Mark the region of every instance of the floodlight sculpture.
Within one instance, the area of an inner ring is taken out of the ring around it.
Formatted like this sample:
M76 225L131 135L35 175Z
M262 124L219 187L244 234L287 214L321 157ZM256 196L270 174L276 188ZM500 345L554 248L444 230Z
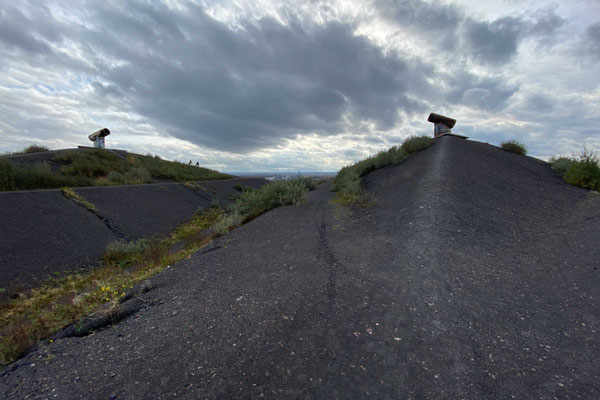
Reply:
M103 128L93 133L88 136L89 140L93 142L94 144L93 148L105 148L105 137L109 135L110 133L109 129L105 128Z
M434 138L445 134L450 134L452 128L456 125L456 120L451 118L434 113L430 113L428 118L428 122L434 123Z

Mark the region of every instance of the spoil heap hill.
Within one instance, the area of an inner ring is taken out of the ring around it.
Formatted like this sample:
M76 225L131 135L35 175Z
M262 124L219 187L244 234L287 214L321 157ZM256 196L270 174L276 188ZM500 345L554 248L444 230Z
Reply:
M209 250L195 255L152 279L155 288L141 296L147 306L135 317L85 338L63 339L42 347L6 369L0 378L0 392L7 398L43 397L49 395L67 398L168 398L420 398L598 398L600 288L598 242L600 235L600 198L595 194L562 182L544 162L502 151L490 145L442 136L430 148L410 156L404 163L374 171L364 178L365 187L374 200L372 206L349 210L330 204L331 193L321 184L305 206L277 208L215 241Z
M142 155L128 152L123 150L105 149L79 148L81 149L67 149L0 156L0 190L27 190L100 185L117 185L177 181L197 181L227 179L233 176L202 167L164 160L157 156Z

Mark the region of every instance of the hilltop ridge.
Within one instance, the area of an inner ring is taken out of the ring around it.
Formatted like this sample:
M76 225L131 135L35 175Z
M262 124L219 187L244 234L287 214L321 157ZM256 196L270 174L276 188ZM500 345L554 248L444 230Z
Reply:
M0 156L0 190L24 190L45 189L63 187L102 186L166 182L201 181L233 178L229 175L194 165L190 165L175 161L166 161L157 156L135 154L124 150L108 149L79 148L73 149L52 150L30 153Z

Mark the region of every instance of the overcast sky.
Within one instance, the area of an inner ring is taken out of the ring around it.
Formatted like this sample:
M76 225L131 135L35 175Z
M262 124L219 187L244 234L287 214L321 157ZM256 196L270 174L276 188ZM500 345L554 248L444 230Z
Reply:
M86 135L105 126L111 130L106 146L193 162L224 171L271 171L282 170L331 171L400 142L407 135L432 134L433 126L425 120L431 111L458 119L454 132L496 145L510 137L526 143L532 156L544 157L581 151L584 143L600 151L600 0L547 1L481 0L434 2L419 0L283 1L245 0L219 1L56 1L0 1L0 152L17 150L37 142L53 149L91 144Z

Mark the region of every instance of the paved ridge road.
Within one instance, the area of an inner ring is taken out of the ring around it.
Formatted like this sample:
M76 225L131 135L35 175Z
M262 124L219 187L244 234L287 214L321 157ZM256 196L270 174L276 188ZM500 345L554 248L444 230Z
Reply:
M5 369L0 378L0 393L3 398L133 399L148 398L228 399L235 398L343 399L368 398L598 398L600 287L598 277L599 197L564 183L544 163L480 143L443 136L428 150L413 155L403 164L374 171L365 178L365 185L376 201L370 208L351 211L331 205L327 185L320 185L305 206L277 208L212 243L211 247L153 278L155 288L142 296L147 307L117 325L82 338L72 338L41 345L39 349Z

